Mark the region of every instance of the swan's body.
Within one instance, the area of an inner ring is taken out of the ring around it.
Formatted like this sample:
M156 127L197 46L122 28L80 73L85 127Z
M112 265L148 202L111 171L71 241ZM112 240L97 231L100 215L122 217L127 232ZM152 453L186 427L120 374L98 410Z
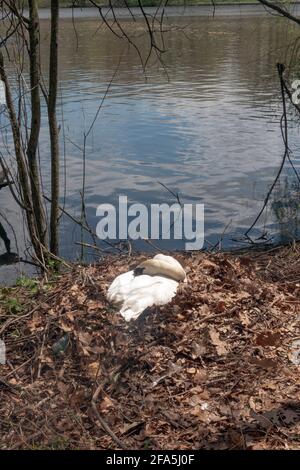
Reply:
M135 320L145 309L154 305L159 306L166 304L172 300L176 293L180 280L186 281L186 275L180 263L173 258L169 256L159 254L152 259L142 263L134 270L121 274L113 281L108 290L107 297L110 302L120 307L119 311L126 321Z

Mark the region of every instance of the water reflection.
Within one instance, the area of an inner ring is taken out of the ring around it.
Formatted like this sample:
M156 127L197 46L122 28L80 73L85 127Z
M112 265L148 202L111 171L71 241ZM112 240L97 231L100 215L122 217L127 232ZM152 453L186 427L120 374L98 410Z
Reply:
M299 181L294 178L285 176L276 186L272 198L271 208L278 225L278 237L282 243L286 243L290 242L296 238L299 239L300 217L300 190Z
M151 61L145 77L136 53L100 26L96 19L81 20L76 23L78 46L75 37L72 21L63 20L60 41L60 102L61 136L65 136L65 155L67 164L66 207L74 216L80 213L80 192L82 184L82 155L83 135L92 121L110 80L122 56L118 72L96 123L87 142L86 181L86 208L89 222L94 229L97 222L95 215L97 205L104 202L116 203L120 193L127 195L129 203L172 202L172 198L157 182L162 182L181 196L183 202L203 202L205 206L205 236L211 243L215 243L230 219L230 232L225 241L225 246L231 246L230 236L242 234L251 224L275 175L282 156L283 148L279 124L281 110L276 62L286 62L289 45L295 38L295 31L285 20L267 16L250 18L206 18L196 17L169 19L170 24L180 26L189 25L184 34L178 30L165 33L166 51L163 57L168 76L160 63ZM73 243L79 239L78 229L73 227L68 219L63 219L61 243L62 254L75 259L78 254ZM48 131L45 118L41 141L44 184L48 189L49 167L49 152ZM44 68L48 62L49 21L44 20L42 26L43 48L42 53ZM297 129L292 129L290 140L296 162L299 157ZM7 196L0 202L6 204L11 217L17 219L18 210ZM146 51L148 46L147 37L143 36L139 39L141 48ZM123 20L127 29L139 28L139 24ZM19 238L23 239L23 227L15 227ZM271 232L276 229L276 220L269 219ZM183 248L177 241L167 247Z

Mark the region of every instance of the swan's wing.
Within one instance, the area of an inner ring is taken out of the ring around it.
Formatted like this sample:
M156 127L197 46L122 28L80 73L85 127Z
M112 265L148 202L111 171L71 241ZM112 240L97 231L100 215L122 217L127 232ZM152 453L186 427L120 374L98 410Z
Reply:
M138 296L142 296L141 290L143 291L147 288L151 288L155 282L155 277L147 275L135 276L134 271L130 271L117 276L108 289L107 293L107 297L109 301L116 304L124 302L132 293L136 293ZM157 281L164 278L158 278L156 280Z
M179 284L178 282L172 279L165 278L158 276L151 277L156 281L151 288L151 292L154 300L154 304L158 306L163 305L169 303L176 294L177 289Z
M120 313L126 321L130 321L132 319L137 319L138 317L145 309L154 305L163 305L171 301L175 295L178 286L178 282L158 276L151 276L144 275L135 277L131 285L132 290L131 291L125 300L120 311Z
M112 303L116 304L124 302L129 293L131 289L131 284L134 279L134 271L130 271L117 276L108 289L107 294L107 299Z

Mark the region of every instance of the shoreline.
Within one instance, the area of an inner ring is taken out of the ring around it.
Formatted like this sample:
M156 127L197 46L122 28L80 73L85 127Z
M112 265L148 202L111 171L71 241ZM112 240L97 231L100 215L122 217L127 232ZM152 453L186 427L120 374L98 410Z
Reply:
M206 6L213 6L212 2L208 0L190 0L190 2L181 1L177 0L174 0L169 2L165 8L174 7ZM214 4L216 8L223 5L234 6L259 4L258 0L221 0ZM81 9L86 9L95 8L92 4L86 5L85 2L72 6L72 2L68 1L64 1L66 2L61 2L60 7L62 9L66 8ZM144 3L144 8L151 7L157 7L157 2L150 0L146 0ZM127 3L130 8L139 6L138 0L131 0ZM38 8L50 8L50 1L44 0ZM109 6L108 2L102 1L104 2L99 2L99 7L104 8ZM291 6L300 3L300 0L297 0L293 2L292 1ZM127 9L124 3L124 6L120 6L115 8Z
M165 17L208 17L219 17L223 16L230 17L239 17L258 16L271 17L270 13L265 9L263 5L255 3L231 3L217 4L214 9L213 4L208 4L194 5L170 6L165 7L164 11ZM99 18L99 11L96 7L74 8L66 7L61 7L60 14L60 19L82 19ZM139 7L131 7L129 12L128 8L120 7L114 8L114 14L120 19L127 19L132 18L132 15L139 19L144 17ZM46 7L40 7L40 19L50 19L50 9ZM145 7L144 12L149 15L160 15L157 12L157 7ZM108 7L102 7L103 14L107 19L112 19L113 15ZM300 2L294 3L294 15L300 14Z

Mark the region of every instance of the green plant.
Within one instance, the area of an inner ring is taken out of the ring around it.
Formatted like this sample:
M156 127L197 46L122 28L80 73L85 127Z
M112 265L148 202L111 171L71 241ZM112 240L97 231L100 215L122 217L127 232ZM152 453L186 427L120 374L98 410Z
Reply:
M22 276L18 278L16 282L16 286L22 287L30 291L31 294L36 294L38 291L38 281L35 279L24 276Z
M148 438L147 438L144 440L142 445L144 450L151 450L152 446L151 445L151 440Z
M18 300L17 298L13 297L5 299L1 302L4 307L14 314L18 313L23 310L21 309L23 308L21 304Z
M22 276L17 279L16 284L18 286L27 288L32 289L36 287L37 285L37 280L30 278L26 276Z

